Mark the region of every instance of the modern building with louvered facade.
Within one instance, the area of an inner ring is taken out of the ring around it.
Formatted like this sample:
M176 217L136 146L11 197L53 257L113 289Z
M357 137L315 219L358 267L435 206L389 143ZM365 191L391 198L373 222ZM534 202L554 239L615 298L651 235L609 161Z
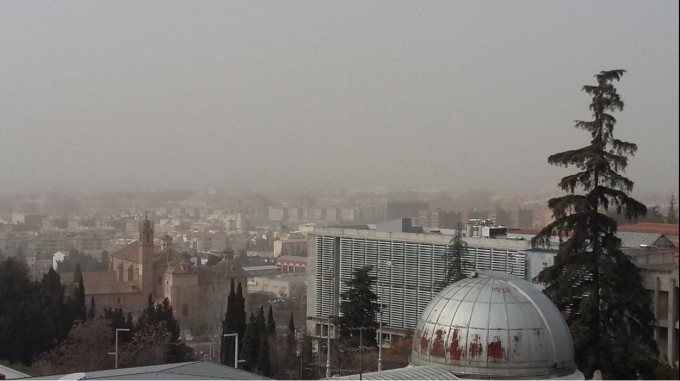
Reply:
M353 229L332 227L316 228L310 242L308 266L307 334L318 339L328 337L328 316L339 316L340 294L347 289L346 282L351 279L353 270L368 265L373 266L372 275L378 278L373 290L385 306L382 313L383 331L383 342L388 343L393 335L403 336L416 328L416 324L424 309L441 289L438 285L444 278L448 260L446 253L450 250L452 236L439 233L419 233L389 232L367 229ZM470 273L476 270L488 270L501 271L528 280L547 264L539 252L531 252L528 240L465 237L468 246L464 258L464 271ZM534 257L533 264L528 259L528 255Z

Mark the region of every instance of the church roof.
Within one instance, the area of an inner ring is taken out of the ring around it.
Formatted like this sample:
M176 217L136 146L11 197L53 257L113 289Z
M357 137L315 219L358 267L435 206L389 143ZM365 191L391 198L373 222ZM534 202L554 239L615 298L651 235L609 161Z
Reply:
M221 279L238 278L247 278L248 274L239 264L231 260L223 260L211 267L207 267L203 266L199 268L199 283L203 284L211 282L216 279L223 278Z
M121 282L117 281L115 272L110 271L96 271L92 272L84 272L82 273L85 292L87 295L91 295L127 293L136 293L140 292L137 282ZM62 273L60 275L61 283L66 285L73 283L73 273Z
M139 251L140 241L135 241L110 255L112 257L128 261L135 262L135 263L139 262ZM160 252L160 245L154 245L154 253Z
M174 249L170 247L168 247L154 254L154 263L162 263L173 264L177 265L177 264L181 263L182 259L181 254Z

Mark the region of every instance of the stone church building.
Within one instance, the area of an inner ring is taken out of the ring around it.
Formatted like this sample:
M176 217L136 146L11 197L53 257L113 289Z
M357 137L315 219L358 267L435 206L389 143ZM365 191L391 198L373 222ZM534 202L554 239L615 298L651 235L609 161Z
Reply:
M233 261L233 252L229 249L224 252L222 261L211 267L202 266L197 267L173 248L171 236L165 235L160 238L160 246L154 242L154 225L146 216L139 224L139 239L111 255L108 271L98 272L84 272L83 277L87 306L94 296L97 316L101 314L104 308L122 308L125 314L131 312L135 317L146 307L149 295L158 303L167 297L173 307L175 318L186 327L186 323L203 322L213 325L226 310L226 303L232 278L236 286L240 283L243 288L243 295L247 293L247 273Z

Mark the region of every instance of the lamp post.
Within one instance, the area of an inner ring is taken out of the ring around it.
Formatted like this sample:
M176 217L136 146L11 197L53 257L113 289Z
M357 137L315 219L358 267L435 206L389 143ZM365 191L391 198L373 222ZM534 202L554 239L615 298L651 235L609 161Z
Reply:
M116 328L115 331L115 351L113 352L108 352L109 355L114 355L115 360L114 361L114 369L118 369L118 344L119 332L128 332L131 330L128 328Z
M329 315L328 320L327 344L327 351L326 372L326 379L330 379L331 375L331 365L330 361L331 351L331 342L330 338L331 332L331 321L332 315Z
M238 333L230 333L226 334L223 334L223 337L234 337L235 339L235 351L234 364L234 368L238 368L238 363L241 362L245 362L245 360L239 360L238 357Z
M383 303L383 292L381 279L380 272L380 267L381 263L385 265L390 268L390 279L391 277L391 261L378 261L378 285L380 296L379 295L380 305L380 309L379 313L380 317L379 321L378 348L378 372L382 371L382 347L383 343L382 334L382 325L383 325L382 321Z

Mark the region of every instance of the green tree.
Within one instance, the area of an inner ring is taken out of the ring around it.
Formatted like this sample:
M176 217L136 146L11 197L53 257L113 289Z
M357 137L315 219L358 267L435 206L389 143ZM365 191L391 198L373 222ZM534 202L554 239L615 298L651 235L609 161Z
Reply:
M91 320L95 318L96 314L96 308L95 303L94 296L91 296L91 298L90 305L88 310L87 315L88 320Z
M257 327L257 321L254 312L251 310L248 323L245 330L242 349L239 353L241 358L241 352L245 362L243 368L248 371L253 371L256 367L259 353L260 333Z
M337 318L339 338L351 347L355 347L359 346L360 336L359 328L363 326L363 345L368 346L375 346L376 329L378 325L376 318L379 307L377 300L377 295L370 289L376 281L376 277L370 275L372 268L371 266L364 266L353 271L352 279L346 281L347 291L341 293L342 300L340 306L341 317Z
M313 362L313 344L312 339L309 335L304 335L302 339L301 345L300 356L301 356L300 361L301 366L300 373L300 379L309 379L313 378L312 372L307 367Z
M590 106L594 119L590 121L576 121L576 128L588 131L591 136L590 144L584 147L551 155L548 159L549 164L566 167L575 166L580 172L564 177L558 186L568 194L550 199L548 205L555 218L532 241L533 247L548 246L554 232L561 238L554 265L543 270L536 279L545 286L544 292L566 316L573 337L575 357L578 368L590 379L594 371L600 369L604 379L653 378L658 364L656 344L653 338L654 322L649 295L643 286L640 271L621 250L621 241L616 237L617 223L605 213L612 210L630 220L646 214L646 206L629 196L634 182L621 175L628 163L628 157L636 153L637 145L613 138L615 119L610 113L623 110L623 103L612 82L620 79L624 70L602 71L596 76L597 86L585 85L582 90L593 98Z
M230 365L234 363L234 346L232 343L233 337L225 337L224 334L237 333L237 327L238 325L236 321L237 317L236 309L237 309L236 293L234 287L234 282L232 278L230 292L227 299L227 306L224 319L222 323L221 348L220 353L220 364Z
M271 368L268 339L266 334L262 334L260 337L260 341L258 350L257 365L257 373L265 377L271 377Z
M451 244L446 254L446 271L444 280L437 284L437 288L441 290L449 285L465 278L464 269L465 263L463 256L467 250L468 245L463 239L463 226L460 222L457 226L456 232L450 242Z
M80 265L80 263L77 263L75 268L73 282L75 287L71 299L72 311L75 320L85 321L87 317L87 310L85 298L85 291L83 277Z
M147 307L142 313L135 328L136 331L140 331L150 326L158 326L168 331L169 337L169 344L165 356L165 361L171 363L190 361L194 359L193 350L180 340L180 326L173 313L173 309L169 302L168 298L165 298L162 303L158 303L154 305L150 294L147 304Z
M653 206L647 207L647 212L645 216L638 219L642 222L655 223L662 223L666 222L664 217L661 213L660 208L657 204Z
M274 337L275 337L276 333L276 324L273 317L273 312L271 304L268 309L267 317L266 322L266 331L267 335Z
M0 263L0 358L12 363L17 362L29 366L40 353L54 347L57 343L65 338L73 323L72 315L68 313L69 307L66 300L64 288L61 284L59 276L54 270L50 269L40 282L30 281L27 265L12 258L10 258Z
M665 222L671 224L677 224L678 220L677 211L675 207L675 203L674 194L672 194L671 197L670 204L667 211L665 218Z
M235 312L235 324L236 328L235 332L238 333L239 341L239 354L243 345L243 341L246 329L246 321L245 298L243 294L242 284L238 282L236 294L236 298L235 303L236 307Z
M288 330L287 334L286 339L288 343L294 345L296 340L296 330L294 322L294 316L292 311L291 310L290 317L288 326Z

